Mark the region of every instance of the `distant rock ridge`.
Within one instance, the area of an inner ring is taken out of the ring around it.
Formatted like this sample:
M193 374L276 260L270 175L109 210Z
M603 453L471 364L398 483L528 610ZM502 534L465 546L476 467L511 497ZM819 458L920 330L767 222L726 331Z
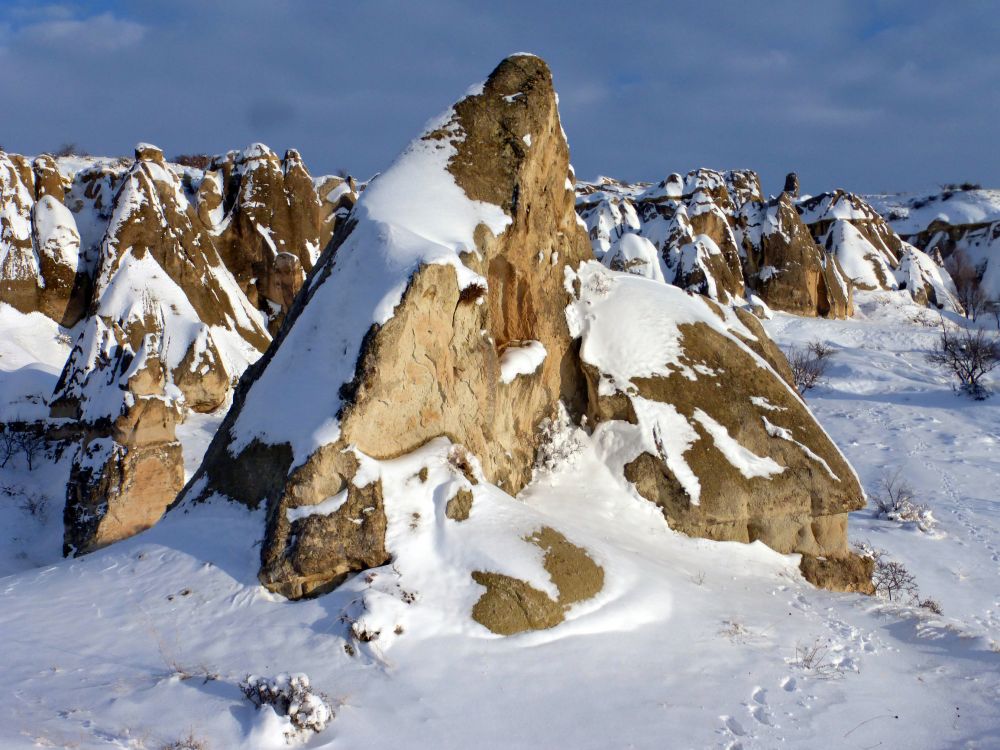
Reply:
M736 170L725 173L703 168L690 172L685 178L676 173L654 186L629 186L609 180L602 185L579 185L577 209L588 227L595 253L614 269L624 264L614 243L627 234L637 234L651 242L659 253L660 275L666 282L728 304L755 294L772 308L807 315L846 317L852 313L851 287L835 259L822 251L798 216L790 192L767 200L762 197L759 178L752 170Z
M664 271L728 300L743 294L745 253L816 252L816 269L797 258L817 289L825 279L820 251L787 196L750 214L745 228L731 219L759 197L759 182L747 171L725 175L705 170L646 189L643 201L593 199L591 235L620 274L597 263L574 205L573 175L549 69L537 56L519 55L506 59L369 184L294 302L273 346L243 376L230 411L176 507L196 514L198 504L220 498L267 509L259 578L267 588L292 598L322 594L358 571L379 567L388 576L443 576L475 600L472 617L499 634L555 625L570 602L598 594L606 577L590 553L554 524L521 526L513 497L530 479L548 426L565 419L585 424L609 469L639 497L656 503L674 528L717 539L756 540L825 564L804 567L816 583L846 590L871 590L864 565L847 550L847 513L865 504L858 478L794 391L787 363L753 316L660 281ZM473 568L450 558L432 571L404 553L408 530L430 522L455 545L477 538L477 519L500 513L511 519L510 544L534 544L544 549L545 568L572 574L546 594L517 559L477 546ZM792 226L791 248L738 241L772 207L781 232ZM662 229L663 249L648 239L626 245L616 228L640 217L626 202ZM674 236L687 239L674 266L658 265ZM844 296L826 312L847 315L850 296Z

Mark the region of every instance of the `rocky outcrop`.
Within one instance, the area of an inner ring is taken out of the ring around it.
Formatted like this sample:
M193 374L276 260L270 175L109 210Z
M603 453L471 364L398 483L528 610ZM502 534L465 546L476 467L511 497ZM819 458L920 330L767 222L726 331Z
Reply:
M343 209L356 195L347 181L329 178L321 182L322 197L297 151L289 149L282 160L266 146L260 143L216 159L202 181L198 193L198 216L216 237L222 257L250 301L268 315L270 332L276 332L288 310L290 302L333 234L337 221L344 217Z
M841 318L853 315L853 299L851 283L842 270L835 256L824 252L801 219L789 193L782 193L778 198L763 202L747 202L740 210L741 238L746 261L747 285L772 308L802 315Z
M644 497L660 506L671 527L696 536L746 542L760 540L777 551L844 559L853 558L847 547L847 513L865 506L864 494L851 467L815 421L793 387L787 365L754 316L741 310L728 310L703 297L628 276L609 276L594 263L581 268L573 282L577 297L569 314L572 331L581 337L581 360L588 379L588 414L597 444L605 446L608 465Z
M430 514L436 531L454 542L485 513L525 486L533 472L543 424L563 412L586 417L610 467L684 531L719 539L762 540L778 549L847 560L846 514L864 503L858 480L791 387L787 363L753 317L658 281L656 274L667 262L646 236L610 243L603 259L632 273L616 274L596 262L576 216L569 163L549 71L540 59L521 54L503 61L480 89L457 103L368 186L293 305L274 345L243 377L231 410L177 506L188 508L220 495L267 511L259 577L264 586L291 598L315 595L341 584L352 572L382 566L403 553ZM559 529L513 525L517 543L541 546L550 584L542 585L493 555L492 566L462 569L449 557L448 581L481 587L472 617L496 632L509 633L558 623L566 607L601 590L604 575L587 552ZM690 236L716 245L723 271L739 270L739 246L718 247L731 233L727 211L736 212L722 174L700 172L686 182L673 178L646 195L648 210L680 231L704 214ZM786 205L813 249L819 252L791 204ZM754 189L747 180L740 199L749 202Z
M931 258L899 237L879 213L859 196L840 190L799 201L796 208L815 239L829 254L834 256L855 287L865 290L907 290L918 304L956 311L961 309L954 284L946 270L933 262Z
M309 529L349 516L351 500L336 514L288 521L287 512L344 492L355 495L356 463L346 446L368 457L383 459L407 453L443 434L477 457L488 480L516 493L530 479L538 424L560 399L577 404L584 390L579 371L572 367L571 343L562 311L565 306L564 270L592 255L573 211L574 193L567 187L568 149L562 135L548 68L537 58L524 56L507 60L492 74L483 92L460 101L437 126L415 141L394 166L369 184L354 211L355 221L340 233L306 296L300 295L280 342L247 383L200 469L201 493L218 492L249 503L268 502L270 523L262 555L261 581L271 588L294 598L331 587L353 569L370 566L371 541L326 543L324 559L301 543L316 535ZM505 350L538 341L546 355L535 371L502 383L501 363ZM380 527L381 505L370 502L357 539ZM250 490L239 483L252 464L254 473L279 480ZM307 420L278 430L268 415L276 412ZM302 365L295 386L289 389L288 374ZM320 340L314 337L319 324L329 330ZM421 180L440 187L437 192L419 186ZM310 364L300 360L305 349L312 349ZM320 438L303 446L302 433Z
M53 419L73 421L81 437L67 490L65 553L80 554L153 525L180 489L184 479L180 448L173 429L186 409L209 413L224 404L234 378L269 343L267 334L217 254L211 235L199 224L195 210L184 196L178 175L168 169L159 150L144 143L136 148L136 160L116 190L107 232L103 239L92 305L79 338L71 352L50 403Z
M654 244L660 256L660 275L666 282L726 304L741 302L756 293L769 307L801 314L842 317L852 314L851 287L834 258L817 245L797 215L793 196L798 186L778 198L763 199L758 174L746 169L721 172L703 168L689 172L685 178L676 173L656 185L628 185L603 177L599 183L579 185L577 209L587 227L595 254L610 267L623 269L627 259L617 247L626 234L637 234ZM629 241L633 251L638 245Z

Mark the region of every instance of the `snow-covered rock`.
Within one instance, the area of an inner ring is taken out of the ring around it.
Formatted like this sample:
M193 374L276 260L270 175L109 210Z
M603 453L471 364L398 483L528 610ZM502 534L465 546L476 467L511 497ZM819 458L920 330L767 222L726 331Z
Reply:
M140 531L155 522L183 485L183 462L174 429L186 408L205 413L219 408L227 399L233 381L269 342L267 332L217 254L211 235L199 224L195 211L184 195L179 177L165 165L161 151L146 143L136 147L136 160L117 188L108 228L102 243L91 308L50 401L53 418L73 420L80 439L67 491L66 552L81 553Z

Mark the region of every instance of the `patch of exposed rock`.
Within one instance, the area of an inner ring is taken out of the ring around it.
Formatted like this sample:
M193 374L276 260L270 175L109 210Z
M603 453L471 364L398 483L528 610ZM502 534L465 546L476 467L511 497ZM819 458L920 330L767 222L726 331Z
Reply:
M630 276L610 276L595 264L588 264L572 278L577 298L570 311L571 328L582 338L580 356L589 382L588 414L597 443L608 447L605 459L611 469L661 508L671 527L695 536L744 542L761 541L776 550L842 559L853 558L847 547L847 513L865 506L864 494L850 465L815 421L793 387L786 362L754 316L742 310L726 309L703 297Z
M74 217L63 203L64 194L62 181L51 158L44 155L30 162L25 157L0 152L0 300L23 312L39 312L67 326L78 321L85 307L87 287L85 273L80 273L80 237Z
M198 213L203 223L212 230L225 263L252 304L268 314L271 333L276 332L288 311L291 301L332 236L338 221L342 220L356 195L349 181L327 177L317 187L296 150L288 150L282 160L266 146L260 143L216 159L200 184L198 195Z
M902 239L875 209L858 196L838 190L799 201L795 206L817 242L830 254L836 257L843 271L857 288L867 290L907 290L917 303L955 311L961 310L954 283L946 269L920 250Z

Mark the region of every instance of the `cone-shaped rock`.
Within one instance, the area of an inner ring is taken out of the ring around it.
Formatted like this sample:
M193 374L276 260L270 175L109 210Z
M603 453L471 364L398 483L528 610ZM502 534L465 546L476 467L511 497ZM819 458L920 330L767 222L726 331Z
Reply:
M563 313L569 300L563 270L593 256L575 215L566 141L561 130L550 72L542 60L529 55L505 59L479 92L463 99L368 186L306 292L300 296L278 343L248 376L188 495L203 497L216 492L249 504L268 503L269 525L262 555L261 579L269 587L293 597L330 587L351 571L385 562L383 497L377 483L358 486L355 452L381 460L407 453L444 434L477 456L487 479L513 494L531 478L538 422L552 415L560 398L580 409L585 391ZM346 491L346 501L334 514L291 513ZM517 371L521 351L536 359L532 370Z
M513 495L530 480L543 420L586 413L607 464L683 530L720 539L763 540L776 548L834 560L812 579L840 588L865 588L847 550L846 514L864 501L856 476L791 387L787 363L755 319L661 282L651 267L656 255L647 239L618 245L612 256L640 274L611 272L596 262L576 215L568 156L548 67L536 57L520 55L503 61L484 84L449 110L367 187L291 309L277 341L242 380L232 408L180 502L184 507L218 496L268 510L259 579L268 587L292 598L321 593L355 571L387 564L400 541L399 509L414 492L440 504L441 522L469 524L487 482ZM537 528L523 537L545 550L545 564L573 574L548 594L498 570L477 570L471 577L486 590L471 615L498 633L554 625L572 600L593 596L603 586L603 573L583 549L560 535ZM721 194L696 180L697 205L718 207L727 188L720 177ZM454 447L423 466L413 457L443 442ZM433 485L444 454L453 479Z

